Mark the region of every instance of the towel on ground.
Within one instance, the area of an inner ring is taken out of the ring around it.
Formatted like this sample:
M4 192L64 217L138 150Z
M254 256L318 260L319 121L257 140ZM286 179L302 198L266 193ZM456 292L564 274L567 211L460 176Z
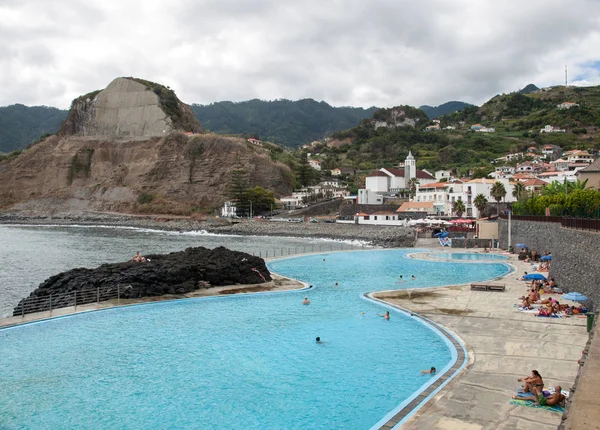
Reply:
M538 404L534 401L529 401L521 399L511 399L509 403L512 405L515 405L535 408L539 409L543 409L558 413L564 413L564 408L560 406L542 406Z

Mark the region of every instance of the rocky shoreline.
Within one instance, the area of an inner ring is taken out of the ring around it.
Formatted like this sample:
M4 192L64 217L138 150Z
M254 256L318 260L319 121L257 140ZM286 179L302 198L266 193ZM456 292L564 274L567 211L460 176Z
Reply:
M398 227L374 226L333 223L300 223L274 222L266 220L241 220L233 223L225 219L215 218L200 220L187 217L159 216L139 216L122 214L87 212L83 213L48 214L30 213L0 213L0 224L53 225L101 225L142 228L172 231L204 231L217 234L235 235L276 236L331 239L338 240L355 240L386 248L401 247L413 247L416 240L416 229L408 227Z

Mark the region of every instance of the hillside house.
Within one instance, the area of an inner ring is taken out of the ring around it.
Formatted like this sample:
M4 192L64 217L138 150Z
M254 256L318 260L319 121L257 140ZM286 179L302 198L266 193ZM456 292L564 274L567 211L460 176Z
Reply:
M480 128L485 127L481 124L474 124L469 128L473 131L476 131L482 129Z
M554 127L550 125L546 125L543 129L540 130L540 133L565 133L566 131L565 129L561 129L557 127Z
M568 170L568 161L561 158L557 160L553 161L550 163L553 167L555 171L564 171Z
M259 140L254 138L248 138L247 141L252 144L259 146L263 146L262 141Z
M575 151L568 155L567 161L570 163L591 163L594 161L594 157L586 151Z
M537 193L541 192L542 188L548 185L549 183L543 180L537 178L533 178L523 183L524 189L530 193Z
M581 182L587 180L587 186L600 190L600 158L576 173L577 177Z
M435 125L430 125L425 128L425 131L433 131L440 130L440 125L438 124L433 124Z
M320 161L314 159L310 159L309 161L309 165L314 169L318 171L321 171L321 165Z
M562 103L557 105L557 109L562 110L569 109L580 105L578 103L570 102L564 102Z
M487 127L483 126L475 130L475 132L490 133L496 132L494 127Z

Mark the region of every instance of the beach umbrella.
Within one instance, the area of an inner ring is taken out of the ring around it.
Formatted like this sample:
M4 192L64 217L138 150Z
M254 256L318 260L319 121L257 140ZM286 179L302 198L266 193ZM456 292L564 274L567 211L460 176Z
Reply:
M449 233L447 232L443 232L441 235L442 238L448 237Z
M432 236L437 237L441 237L443 234L443 232L439 232L437 233L436 233Z
M562 298L568 300L575 301L579 301L581 302L589 300L586 296L578 292L570 292L568 293L563 295Z
M525 280L546 280L546 277L541 274L537 273L533 273L523 276L524 281Z
M552 260L552 256L550 255L545 255L540 258L540 260L545 261L550 261Z

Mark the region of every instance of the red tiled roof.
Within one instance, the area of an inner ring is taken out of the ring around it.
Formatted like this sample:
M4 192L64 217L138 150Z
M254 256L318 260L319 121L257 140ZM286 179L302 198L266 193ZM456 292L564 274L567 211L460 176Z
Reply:
M449 186L450 184L447 182L439 182L435 183L431 183L420 186L420 188L444 188Z
M548 185L548 182L535 178L533 179L531 179L526 182L523 183L524 186L529 186L544 185Z
M367 177L387 177L389 176L385 173L379 170L377 170L368 175Z

